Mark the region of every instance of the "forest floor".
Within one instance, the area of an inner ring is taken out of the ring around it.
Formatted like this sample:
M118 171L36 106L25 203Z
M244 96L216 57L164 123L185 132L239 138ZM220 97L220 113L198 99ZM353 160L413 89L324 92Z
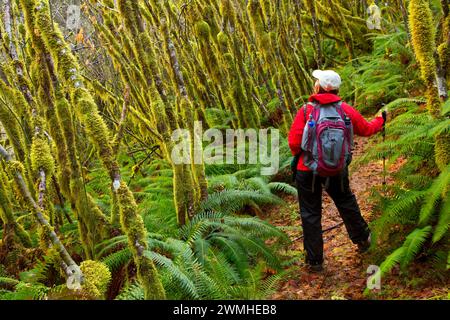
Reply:
M292 265L287 267L288 275L281 283L277 292L269 298L274 299L417 299L448 299L448 284L425 272L428 268L412 265L414 278L408 279L394 275L386 279L381 279L381 290L364 295L367 279L367 269L369 265L374 264L376 248L367 254L362 255L357 252L357 246L352 243L343 224L336 228L324 233L324 272L317 274L309 273L303 259L303 243L300 230L301 223L298 213L298 200L293 196L285 198L287 205L269 211L266 218L269 222L285 230L292 241L285 250L285 255L292 257L302 257ZM372 188L381 188L383 178L383 167L381 161L365 165L351 171L351 187L357 198L362 214L368 223L377 218L373 205L373 201L369 200ZM342 221L333 202L324 191L323 200L322 225L323 230L337 225ZM354 158L362 154L367 146L367 138L356 137L355 143ZM391 167L389 171L394 171L403 163L400 161ZM388 172L387 183L393 182Z

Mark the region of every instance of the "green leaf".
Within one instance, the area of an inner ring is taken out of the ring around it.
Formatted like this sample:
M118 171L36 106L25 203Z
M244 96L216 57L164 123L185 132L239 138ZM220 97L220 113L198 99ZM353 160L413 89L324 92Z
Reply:
M431 232L432 228L431 226L427 226L421 229L416 229L411 233L407 237L402 247L404 248L404 254L401 263L402 268L405 268L415 257L421 249L424 243L427 239Z

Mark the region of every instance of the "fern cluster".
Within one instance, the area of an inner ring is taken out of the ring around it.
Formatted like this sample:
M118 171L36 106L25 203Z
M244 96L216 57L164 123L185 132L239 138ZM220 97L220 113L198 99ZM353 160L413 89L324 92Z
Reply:
M402 230L412 230L398 249L394 250L381 265L381 273L388 273L398 262L404 271L406 266L411 263L421 250L425 250L425 254L429 256L436 256L436 252L447 251L447 256L438 255L441 260L447 261L449 250L450 202L450 165L439 172L434 161L434 147L436 135L450 132L450 119L446 118L439 120L433 119L422 107L423 99L397 99L386 106L395 117L386 127L388 137L385 142L375 144L359 159L358 164L366 163L375 160L380 160L384 157L388 158L387 165L393 165L398 159L403 159L404 163L397 172L393 173L396 183L387 187L385 191L386 197L382 197L380 201L380 208L383 213L375 222L374 227L376 238L382 242L389 242L393 235ZM444 116L448 111L448 102L442 112Z
M197 213L186 225L179 228L177 224L172 194L172 172L164 161L154 160L136 170L132 162L124 166L123 177L129 180L146 227L149 232L148 249L143 254L153 261L157 267L168 297L174 299L223 299L266 298L276 287L283 274L276 244L269 247L265 241L269 239L278 239L280 244L288 241L286 235L275 227L257 217L252 216L255 211L263 213L267 206L284 204L279 195L283 193L296 195L296 189L288 184L281 182L272 182L272 177L262 176L258 167L234 165L212 165L205 167L208 174L209 196L201 204ZM120 235L104 241L96 246L96 260L100 260L108 266L113 275L132 263L132 255L125 235ZM143 299L143 288L131 277L115 299ZM98 193L100 199L102 189L96 187L97 181L104 179L105 173L100 171L91 171L88 186L91 192ZM135 162L139 162L143 155L137 152ZM276 271L274 275L266 275L268 269Z
M166 292L171 299L219 299L244 298L258 282L256 278L261 277L265 268L269 267L276 270L280 269L280 263L275 253L265 244L264 239L277 237L286 241L286 236L274 227L254 217L237 217L225 214L211 213L199 214L180 230L179 238L164 238L156 234L150 236L148 240L149 250L145 251L144 255L153 260L160 272ZM129 264L132 258L131 253L127 246L126 237L120 236L101 243L98 247L98 259L105 255L103 261L113 272ZM143 298L141 290L137 284L131 282L116 299ZM269 278L266 289L275 287L276 279L280 279L281 273L277 273L273 278ZM107 253L116 248L123 248L108 255ZM259 294L254 290L253 295Z

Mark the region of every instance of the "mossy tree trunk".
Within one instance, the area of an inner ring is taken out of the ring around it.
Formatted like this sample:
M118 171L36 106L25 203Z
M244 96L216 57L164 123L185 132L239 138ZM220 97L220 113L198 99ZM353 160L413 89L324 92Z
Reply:
M432 117L438 119L442 118L441 111L442 105L439 98L439 93L436 82L437 70L434 56L436 48L435 39L435 35L436 31L434 26L432 13L427 0L411 0L409 6L409 23L411 30L412 42L415 54L420 65L421 74L426 86L426 93L428 109ZM444 132L438 134L435 138L435 161L439 169L442 170L450 163L450 135Z

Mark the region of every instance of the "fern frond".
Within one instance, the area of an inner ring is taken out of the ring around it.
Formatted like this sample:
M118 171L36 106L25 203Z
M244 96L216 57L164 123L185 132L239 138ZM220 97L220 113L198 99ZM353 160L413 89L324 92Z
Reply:
M247 272L250 266L249 262L249 258L247 253L244 248L234 241L230 241L227 237L224 237L216 234L211 238L211 242L215 244L223 253L226 257L228 261L229 261L235 265L238 272L242 276Z
M426 194L425 202L421 209L419 223L423 224L427 223L433 214L436 210L437 204L439 200L441 200L444 195L442 194L450 184L450 166L448 166L433 182L429 189L426 191L427 195Z
M259 191L237 190L224 190L224 191L215 193L210 195L201 205L200 211L211 211L229 213L233 213L238 211L246 205L250 204L251 201L253 201L259 205L262 204L280 204L284 202L278 197L272 194L266 194Z
M267 182L265 178L261 177L253 177L244 181L247 187L253 190L257 190L265 194L270 194L271 192Z
M119 251L113 253L102 259L102 262L106 264L111 271L113 271L118 270L118 269L132 261L132 254L129 248L126 248Z
M425 99L411 98L399 98L387 104L384 108L390 113L400 108L405 108L410 109L415 107L419 104L427 103Z
M397 249L393 252L384 260L380 266L380 271L382 276L383 275L391 271L394 266L399 263L400 263L405 253L405 248L402 246Z
M450 99L448 99L444 104L442 108L442 112L440 113L444 116L448 116L450 113Z
M144 300L144 291L141 285L136 283L135 283L123 289L121 293L114 299L118 300Z
M269 187L271 192L283 192L283 193L292 195L297 197L298 196L298 192L296 188L286 183L278 182L273 182L268 184Z
M450 119L444 119L446 120L442 120L431 129L429 130L428 135L431 138L435 137L437 135L450 133Z
M395 197L390 204L384 211L382 219L383 219L383 222L388 222L393 220L396 221L400 218L406 215L410 216L415 213L414 207L415 208L417 207L417 203L425 197L426 193L422 191L407 191L399 196Z
M208 188L210 191L214 191L220 189L233 189L237 187L239 183L239 181L235 175L234 175L226 174L228 175L224 175L208 177Z
M120 245L124 245L126 246L128 242L127 237L126 235L120 235L122 236L117 236L103 241L95 246L96 252L97 250L96 255L97 257L101 257L107 252L111 250Z
M195 240L193 244L193 248L195 255L196 258L200 264L205 265L207 258L208 254L211 250L210 249L210 243L206 240L200 237L196 239Z
M286 278L287 272L283 271L281 272L276 274L268 277L262 281L259 285L259 297L257 298L261 298L263 299L272 295L276 292L282 280Z
M260 219L255 217L239 217L227 216L223 218L223 223L233 227L243 229L244 232L252 234L255 237L266 239L272 237L279 238L284 241L288 240L289 238L286 234L277 228L266 221Z
M256 238L252 238L246 237L242 235L232 234L224 234L223 236L237 242L246 248L253 255L262 257L272 268L276 269L280 269L280 262L276 255L268 248L262 240Z
M216 249L214 251L213 249L209 251L208 259L205 260L205 265L209 275L213 278L217 279L217 283L224 289L222 289L225 293L229 288L229 286L234 285L241 282L240 275L236 269L236 267L232 265L225 254Z
M431 232L432 228L431 226L427 226L421 229L416 229L411 233L407 237L402 247L405 249L401 260L401 264L402 268L409 264L415 257L421 249L424 243L427 239Z
M446 199L441 207L439 219L434 231L433 237L432 239L433 243L435 243L442 239L447 233L449 229L450 225L450 197L448 193Z
M168 271L173 280L176 281L179 286L180 290L181 290L190 298L194 299L198 299L199 297L197 290L194 284L191 279L176 266L173 261L162 255L151 251L145 250L143 254L148 258L152 260L157 266L164 268Z
M11 289L13 289L20 281L17 280L12 278L6 277L0 277L0 288Z
M193 274L193 280L198 290L201 294L200 298L205 299L215 300L222 299L226 296L226 292L222 292L220 285L213 279L197 264L192 270Z

